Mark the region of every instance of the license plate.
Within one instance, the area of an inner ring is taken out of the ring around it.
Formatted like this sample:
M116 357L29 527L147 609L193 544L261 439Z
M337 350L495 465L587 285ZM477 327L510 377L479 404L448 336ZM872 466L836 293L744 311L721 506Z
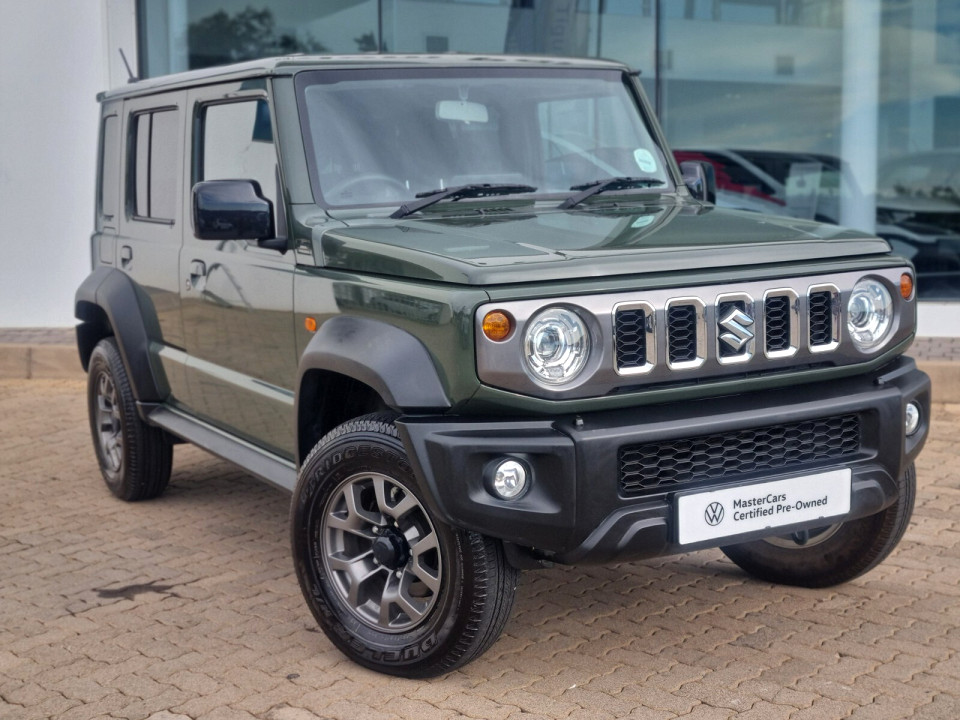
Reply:
M775 481L765 482L717 490L677 495L676 513L679 544L688 544L804 522L838 517L847 514L850 509L852 473L850 469L842 469Z

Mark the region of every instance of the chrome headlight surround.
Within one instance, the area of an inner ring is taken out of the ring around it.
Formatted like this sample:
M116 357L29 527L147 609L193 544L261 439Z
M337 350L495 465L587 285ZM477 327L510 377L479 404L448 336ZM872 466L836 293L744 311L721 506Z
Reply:
M531 378L540 383L552 386L565 385L574 381L584 370L590 357L591 347L590 331L586 322L572 309L561 306L551 306L537 313L527 324L523 334L522 353L525 367Z
M878 279L869 276L861 279L855 284L849 296L846 311L846 326L847 332L856 347L863 352L870 352L882 345L889 336L893 325L894 306L891 294L885 285Z

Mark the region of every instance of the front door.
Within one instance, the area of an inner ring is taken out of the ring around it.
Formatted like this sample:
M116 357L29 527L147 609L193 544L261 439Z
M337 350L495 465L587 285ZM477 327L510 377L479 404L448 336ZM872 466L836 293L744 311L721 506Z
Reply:
M270 451L293 459L295 442L293 402L297 365L294 337L293 300L294 253L261 248L256 241L233 240L219 241L199 240L193 235L191 191L184 198L185 215L192 218L185 223L184 244L181 256L181 305L187 353L190 410L212 423ZM192 167L188 169L189 187L202 180L231 179L254 179L278 216L279 173L270 106L265 83L247 82L188 91L188 106L191 110Z

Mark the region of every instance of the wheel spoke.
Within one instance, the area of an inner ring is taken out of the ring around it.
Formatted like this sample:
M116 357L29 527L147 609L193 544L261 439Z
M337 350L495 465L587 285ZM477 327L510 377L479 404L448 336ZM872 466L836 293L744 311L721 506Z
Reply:
M375 477L374 482L374 488L380 512L397 521L419 505L414 496L406 492L383 477ZM401 496L399 500L396 499Z
M348 512L348 516L355 516L359 517L361 521L376 525L382 524L383 518L379 513L369 512L362 507L360 495L363 489L359 482L354 482L345 487L343 493L343 497L347 507Z
M327 523L328 527L350 533L372 541L376 537L370 529L371 523L366 519L360 515L348 512L345 515L336 511L331 511L328 516Z
M370 568L365 561L370 555L369 551L352 558L343 557L341 553L328 555L328 560L331 570L345 574L348 580L347 599L354 609L358 608L360 603L359 597L360 589L363 583L374 574L382 571L376 567Z
M440 577L439 570L435 573L421 564L421 557L427 552L438 549L438 541L435 533L432 532L411 546L411 561L409 567L410 571L433 593L438 593L440 589Z
M413 598L409 593L409 576L405 573L399 580L392 573L384 588L380 603L379 614L380 624L386 627L391 624L390 610L394 605L403 611L411 622L418 622L425 614L431 603L420 599Z
M432 604L431 599L418 599L410 595L410 586L412 578L408 573L404 573L399 584L399 590L396 601L399 606L408 616L411 620L416 621L420 620L425 614L427 610Z

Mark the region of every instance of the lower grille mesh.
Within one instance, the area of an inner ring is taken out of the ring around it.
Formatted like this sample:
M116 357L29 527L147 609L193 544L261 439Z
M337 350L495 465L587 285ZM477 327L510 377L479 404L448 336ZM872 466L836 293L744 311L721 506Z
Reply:
M716 479L731 478L753 472L788 467L797 467L827 460L835 460L854 455L859 451L861 442L860 417L853 414L767 427L622 447L619 452L620 490L627 495L654 489L669 489L678 485Z

